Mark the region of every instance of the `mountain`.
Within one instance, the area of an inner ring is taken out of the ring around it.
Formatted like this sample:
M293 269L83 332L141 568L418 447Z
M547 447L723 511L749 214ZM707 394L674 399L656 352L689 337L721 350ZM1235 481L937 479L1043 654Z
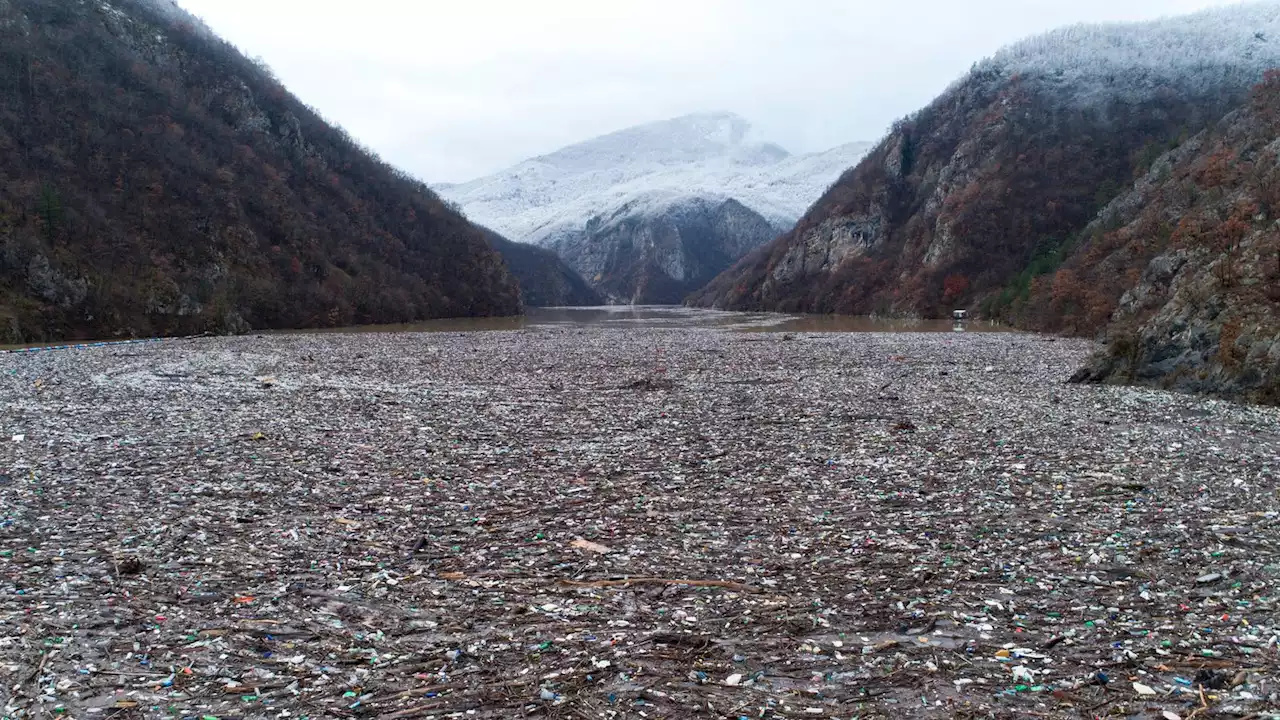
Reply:
M581 230L592 217L605 216L648 197L682 196L724 200L733 198L782 229L787 229L845 168L850 167L869 149L869 143L852 143L822 153L794 156L775 144L752 141L750 123L731 113L697 114L634 127L566 147L551 154L527 160L497 174L456 185L440 185L435 188L475 221L517 241L544 245L563 233Z
M290 94L265 68L254 64L168 0L0 0L0 326L0 342L409 321L440 316L516 314L521 310L516 284L481 232L420 183L379 160Z
M636 197L607 214L591 218L583 230L560 233L548 246L585 276L614 304L680 304L691 291L698 289L747 252L775 238L778 228L734 199L709 199L668 191Z
M753 141L750 123L728 112L687 116L626 129L528 160L498 174L459 185L442 185L435 188L472 218L514 240L553 248L614 303L678 303L745 253L790 228L812 200L867 151L868 143L853 143L820 153L794 156L775 144Z
M509 270L515 277L518 283L522 302L527 307L595 306L604 304L604 297L589 285L582 276L551 250L508 240L495 232L485 229L486 235L492 247L499 252Z
M1084 235L1084 239L1057 271L1034 282L1022 309L1026 324L1069 329L1106 322L1103 350L1074 377L1077 382L1138 382L1280 405L1280 71L1271 71L1246 105L1160 159L1134 187L1111 203Z
M1166 153L1240 105L1268 68L1280 65L1280 4L1267 3L1237 6L1148 23L1072 27L1019 43L980 63L925 109L897 123L886 138L815 203L792 231L748 255L690 299L693 304L739 309L940 316L962 307L987 317L1017 321L1033 280L1051 272L1080 245L1085 230L1104 208ZM1099 331L1109 316L1104 312L1082 322L1077 332Z

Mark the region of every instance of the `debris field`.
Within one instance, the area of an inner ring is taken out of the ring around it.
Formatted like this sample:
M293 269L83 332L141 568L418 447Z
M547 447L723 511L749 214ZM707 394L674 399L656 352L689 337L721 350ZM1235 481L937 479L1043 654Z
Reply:
M314 334L202 339L0 356L0 718L840 718L1280 718L1280 411L1141 389L1063 384L1092 348L1088 343L1022 334L741 332L725 328L611 328L566 326L502 332Z

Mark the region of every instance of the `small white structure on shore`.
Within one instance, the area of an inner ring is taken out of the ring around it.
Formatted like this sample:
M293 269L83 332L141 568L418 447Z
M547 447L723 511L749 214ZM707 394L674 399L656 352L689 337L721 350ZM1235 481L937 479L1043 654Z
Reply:
M961 309L953 310L953 319L957 321L962 321L967 319L967 310Z

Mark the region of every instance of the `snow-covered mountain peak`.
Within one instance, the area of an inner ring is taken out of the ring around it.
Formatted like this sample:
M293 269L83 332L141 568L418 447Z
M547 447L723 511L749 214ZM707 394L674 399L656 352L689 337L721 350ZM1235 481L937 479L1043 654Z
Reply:
M776 145L747 143L751 128L750 123L736 114L721 112L691 115L632 127L569 146L529 161L568 171L598 170L626 163L669 165L712 160L729 157L747 164L773 161L788 154Z
M660 212L688 198L735 199L784 230L845 170L858 162L869 148L868 143L853 143L821 153L794 156L776 144L758 141L749 122L734 113L718 112L689 115L632 127L569 146L523 162L491 176L456 185L436 186L442 196L458 204L472 220L492 228L513 240L539 243L584 226L593 217L611 215L621 207L645 208L648 213Z

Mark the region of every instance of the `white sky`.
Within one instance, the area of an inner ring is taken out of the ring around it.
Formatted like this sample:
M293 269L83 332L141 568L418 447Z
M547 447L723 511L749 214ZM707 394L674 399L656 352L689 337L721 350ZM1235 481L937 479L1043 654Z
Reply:
M466 181L571 143L637 124L695 112L728 110L750 119L760 136L796 152L817 151L854 140L877 140L894 120L922 106L978 60L1023 37L1075 22L1147 19L1234 3L1230 0L680 0L178 0L250 57L261 56L294 93L394 164L430 182Z

